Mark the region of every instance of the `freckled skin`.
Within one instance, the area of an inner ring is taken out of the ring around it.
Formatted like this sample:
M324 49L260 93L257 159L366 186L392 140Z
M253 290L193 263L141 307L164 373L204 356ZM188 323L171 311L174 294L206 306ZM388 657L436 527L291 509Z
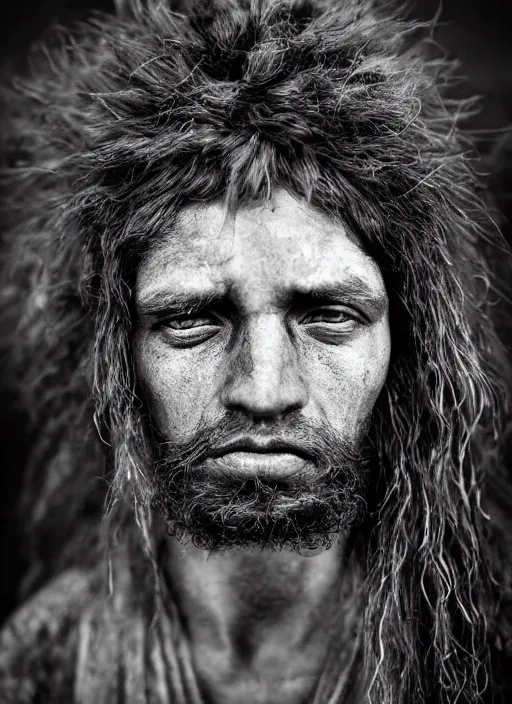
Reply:
M222 203L185 207L173 231L143 260L137 275L135 299L139 315L134 341L135 362L151 412L162 433L177 442L189 439L202 422L213 424L229 411L241 411L256 420L276 418L294 410L310 420L327 421L343 440L353 439L372 409L386 378L390 353L387 297L380 269L342 226L283 191L276 191L271 202L228 212ZM338 607L342 543L313 556L251 548L208 554L192 546L184 547L168 538L168 568L187 627L195 670L209 701L225 704L298 704L309 700L325 661L333 615ZM175 321L173 316L156 324L153 312L148 313L148 303L179 294L190 295L207 291L225 292L230 303L229 315L214 308ZM363 301L349 293L343 297L297 307L290 304L289 292L345 284L355 279L364 283L367 294Z

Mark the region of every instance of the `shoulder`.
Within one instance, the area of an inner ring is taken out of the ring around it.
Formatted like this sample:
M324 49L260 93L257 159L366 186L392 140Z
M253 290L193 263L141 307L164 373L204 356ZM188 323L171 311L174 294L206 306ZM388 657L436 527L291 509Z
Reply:
M77 625L81 615L95 592L96 574L73 568L61 574L17 609L0 630L0 703L5 704L31 704L36 701L54 701L57 693L60 701L72 701L73 672L77 646Z
M125 691L130 693L130 701L144 701L148 660L152 663L161 656L159 644L151 624L155 615L154 590L150 590L148 570L142 570L143 565L132 561L125 545L111 555L111 561L100 561L96 567L69 570L54 579L19 608L0 631L0 704L54 704L78 702L114 702L123 697Z

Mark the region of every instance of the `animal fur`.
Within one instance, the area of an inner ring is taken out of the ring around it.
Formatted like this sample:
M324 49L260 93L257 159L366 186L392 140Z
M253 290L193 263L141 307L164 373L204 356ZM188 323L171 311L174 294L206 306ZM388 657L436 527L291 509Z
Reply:
M382 270L390 299L393 352L388 379L374 413L373 436L383 466L371 520L353 539L353 573L360 575L361 653L359 679L374 704L477 702L490 693L491 663L509 630L510 576L506 553L512 503L500 473L500 440L504 432L508 371L490 312L500 290L491 266L493 256L504 254L499 234L487 211L475 171L473 145L462 136L458 123L473 106L445 98L452 77L446 62L432 55L432 41L418 39L419 28L363 0L221 0L194 2L176 14L166 2L130 0L119 17L97 18L35 50L29 74L4 90L3 149L7 161L6 212L10 283L4 295L9 316L18 322L11 343L12 368L32 422L32 453L25 477L21 508L32 561L25 594L74 566L86 571L104 560L100 525L137 545L140 566L151 539L149 468L152 455L131 357L131 290L138 261L169 226L183 203L225 198L232 207L251 199L264 199L279 185L349 225ZM90 692L110 692L109 672L98 666ZM91 655L100 663L108 650L106 637ZM135 701L135 686L124 680L127 701ZM108 484L108 517L100 521Z

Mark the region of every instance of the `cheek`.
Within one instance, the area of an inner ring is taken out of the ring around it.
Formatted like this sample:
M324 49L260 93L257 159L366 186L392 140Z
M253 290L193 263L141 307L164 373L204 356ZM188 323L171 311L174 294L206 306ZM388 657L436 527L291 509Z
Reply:
M369 417L386 379L390 356L390 342L389 329L386 324L382 329L368 331L362 338L340 347L325 347L318 357L310 375L311 383L311 394L318 412L326 419L335 430L348 437L355 437L362 425Z
M212 396L212 371L208 365L197 363L190 354L172 350L147 337L141 336L135 341L134 348L135 360L144 398L149 408L153 421L164 436L176 442L184 441L193 434L204 416Z

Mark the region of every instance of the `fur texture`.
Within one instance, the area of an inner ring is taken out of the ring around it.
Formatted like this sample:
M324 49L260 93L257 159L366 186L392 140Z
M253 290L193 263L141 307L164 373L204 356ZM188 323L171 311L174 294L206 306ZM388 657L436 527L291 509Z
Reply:
M479 192L469 144L462 139L458 122L471 107L440 97L452 80L444 61L430 57L432 42L416 40L417 27L389 16L365 0L229 0L192 3L186 15L171 12L167 2L132 0L119 17L93 21L34 54L31 75L5 91L4 150L9 163L7 212L11 282L4 295L9 315L18 322L12 344L12 365L33 420L32 458L26 476L22 509L32 546L29 591L70 565L101 559L99 515L106 488L101 476L102 452L90 419L106 444L110 528L136 528L149 543L151 487L145 472L152 456L131 358L131 290L138 261L171 224L182 203L226 198L231 205L267 195L281 185L350 226L384 273L391 304L393 355L389 375L374 415L373 437L383 467L370 522L354 536L353 561L361 573L362 670L359 676L373 703L477 702L488 689L490 649L506 628L507 570L499 505L510 511L510 494L503 490L497 463L508 374L490 312L498 291L487 256L502 245Z

